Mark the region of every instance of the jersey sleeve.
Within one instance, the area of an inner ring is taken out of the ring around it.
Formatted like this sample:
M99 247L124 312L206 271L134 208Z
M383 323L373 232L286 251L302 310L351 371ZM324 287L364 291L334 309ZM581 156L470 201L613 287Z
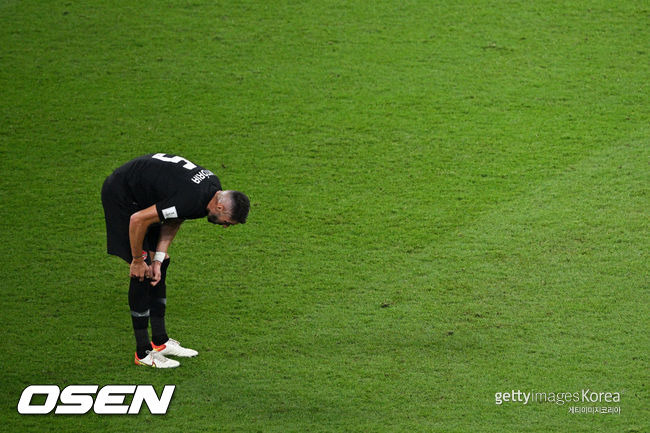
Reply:
M191 219L200 218L206 215L207 211L201 208L200 200L192 194L187 194L177 193L156 203L156 210L161 221L173 219Z

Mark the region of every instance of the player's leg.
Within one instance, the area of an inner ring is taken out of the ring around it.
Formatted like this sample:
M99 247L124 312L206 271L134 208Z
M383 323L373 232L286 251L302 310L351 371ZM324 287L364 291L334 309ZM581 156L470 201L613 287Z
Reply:
M165 322L166 305L167 301L166 292L166 279L167 271L170 263L170 259L167 254L165 259L161 264L161 278L156 286L151 287L150 322L151 321L153 349L166 356L192 357L198 355L198 352L192 349L182 347L178 341L168 337Z
M131 278L130 283L128 297L131 316L134 333L136 341L136 356L141 359L147 356L147 351L151 350L151 343L149 337L149 333L148 329L150 317L150 307L149 284L148 280L139 281L138 278Z
M170 260L168 255L161 264L161 279L156 286L151 287L150 293L151 295L151 299L150 320L152 332L152 341L154 345L159 346L164 344L169 339L165 325L166 299L166 275Z

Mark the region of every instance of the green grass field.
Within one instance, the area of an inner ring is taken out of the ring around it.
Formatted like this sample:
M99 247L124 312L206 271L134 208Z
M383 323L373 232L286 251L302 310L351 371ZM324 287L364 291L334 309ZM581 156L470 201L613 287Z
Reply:
M428 2L424 1L65 2L0 0L0 236L1 272L0 431L323 432L650 432L650 311L648 278L650 106L650 9L645 1ZM128 266L105 252L104 220L99 194L104 177L123 162L150 151L179 154L216 172L225 188L245 191L253 201L248 224L224 230L201 221L184 223L172 247L168 286L167 324L171 336L202 353L171 372L134 367L134 345L127 301ZM146 384L178 386L167 416L127 416L20 416L16 408L22 389L31 384ZM497 391L579 392L621 392L620 404L494 403ZM570 407L618 406L621 414L571 414Z

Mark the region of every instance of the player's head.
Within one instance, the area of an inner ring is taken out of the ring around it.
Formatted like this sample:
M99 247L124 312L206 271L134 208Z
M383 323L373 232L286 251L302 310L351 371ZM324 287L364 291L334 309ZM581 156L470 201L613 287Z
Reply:
M227 190L225 191L218 191L215 195L216 200L214 206L209 208L208 222L226 227L237 224L244 224L247 218L250 206L249 198L244 194L239 191Z

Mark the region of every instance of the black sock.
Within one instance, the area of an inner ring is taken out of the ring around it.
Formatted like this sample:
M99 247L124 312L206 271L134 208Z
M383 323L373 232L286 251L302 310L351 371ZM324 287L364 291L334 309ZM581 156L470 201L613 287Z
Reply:
M157 285L151 288L151 317L150 317L152 333L152 340L155 345L163 345L169 338L166 331L165 322L166 300L166 274L170 261L169 257L161 263L161 279Z
M136 340L136 353L139 359L141 359L147 356L147 352L152 350L151 343L149 339L148 330L147 328L141 329L134 329L134 333Z
M166 332L164 312L165 314L165 303L164 305L165 298L154 298L152 300L150 322L151 322L152 336L152 340L155 345L163 345L169 338Z
M141 359L147 355L146 351L152 350L148 332L149 317L150 319L149 281L145 280L141 282L136 278L131 278L128 298L131 312L132 322L136 343L136 350L137 356Z

